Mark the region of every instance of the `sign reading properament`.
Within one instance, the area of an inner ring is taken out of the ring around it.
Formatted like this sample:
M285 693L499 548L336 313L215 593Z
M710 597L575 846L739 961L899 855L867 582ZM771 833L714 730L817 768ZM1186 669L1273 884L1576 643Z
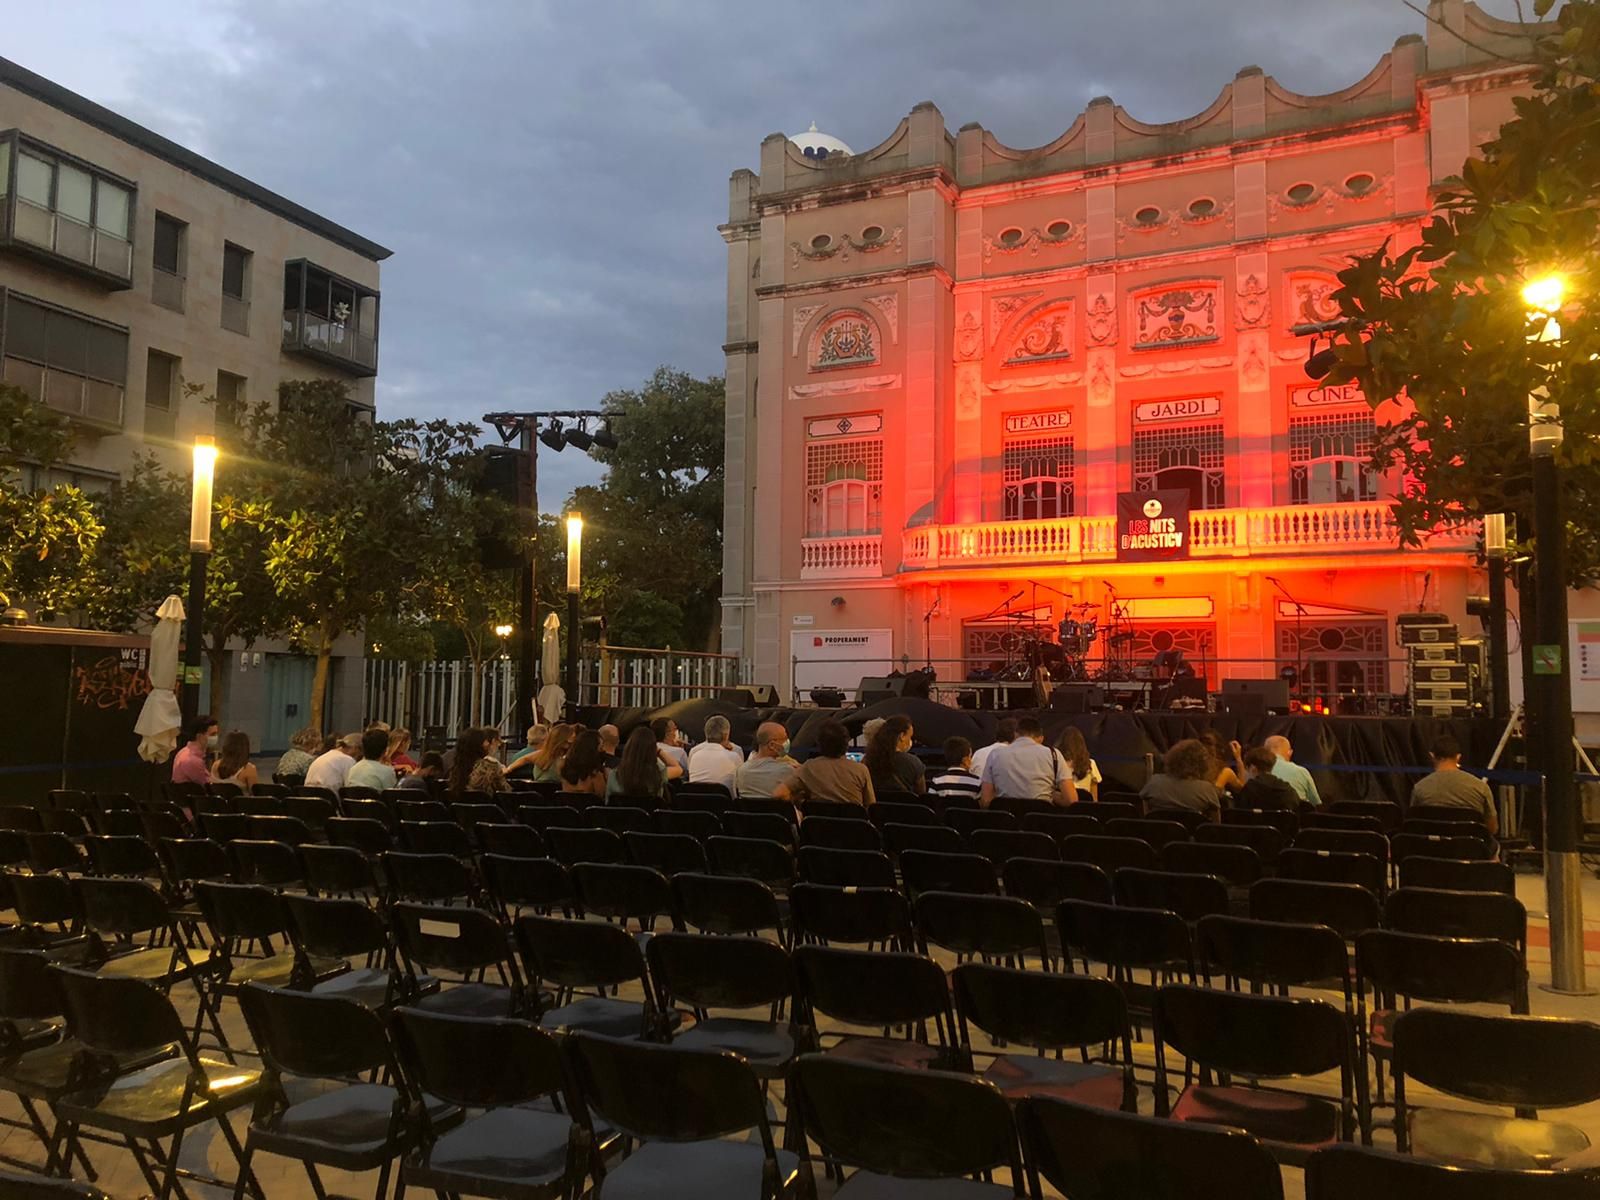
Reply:
M1181 489L1119 493L1117 509L1117 561L1156 562L1186 559L1190 556L1189 492Z

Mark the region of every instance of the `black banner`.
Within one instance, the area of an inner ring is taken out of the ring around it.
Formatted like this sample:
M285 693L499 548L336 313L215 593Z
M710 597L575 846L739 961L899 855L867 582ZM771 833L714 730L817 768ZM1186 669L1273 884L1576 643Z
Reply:
M1117 511L1117 560L1128 562L1162 562L1190 558L1189 491L1180 489L1119 493Z

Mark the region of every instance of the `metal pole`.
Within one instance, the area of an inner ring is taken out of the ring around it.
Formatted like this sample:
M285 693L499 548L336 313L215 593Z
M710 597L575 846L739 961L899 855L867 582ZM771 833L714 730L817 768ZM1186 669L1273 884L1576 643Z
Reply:
M1551 991L1572 994L1586 993L1579 844L1581 839L1581 815L1575 786L1566 579L1565 542L1559 481L1553 446L1535 444L1532 460L1537 618L1533 676L1540 719L1535 735L1541 745L1544 780L1545 870L1552 967Z
M1507 720L1511 713L1507 625L1506 561L1504 552L1490 551L1487 560L1490 615L1489 642L1489 670L1491 689L1491 716L1497 720Z
M205 600L206 572L209 554L205 551L191 551L187 601L184 666L181 705L185 726L198 715L202 662L202 622Z
M518 573L518 621L517 694L515 710L515 730L524 730L534 723L537 690L535 686L536 650L540 635L536 626L535 571L537 556L538 517L537 488L537 443L532 422L524 422L520 432L520 443L527 456L529 511L535 541Z
M567 640L564 682L563 686L567 699L567 715L569 720L576 719L579 702L579 661L582 639L580 619L580 597L578 591L568 591L567 596Z

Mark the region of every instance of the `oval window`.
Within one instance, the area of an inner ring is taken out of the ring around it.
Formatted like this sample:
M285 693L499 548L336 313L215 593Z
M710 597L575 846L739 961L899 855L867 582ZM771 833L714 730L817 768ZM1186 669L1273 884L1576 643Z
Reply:
M1058 240L1066 238L1072 230L1071 222L1064 220L1057 220L1049 224L1046 229L1047 236Z
M1358 172L1348 177L1344 184L1346 191L1355 195L1360 195L1369 191L1376 181L1372 174L1364 172Z
M1016 246L1023 240L1023 231L1018 227L1012 227L1004 230L998 235L998 241L1003 246Z
M1290 202L1297 205L1309 203L1316 195L1316 186L1306 181L1293 185L1287 189L1285 195Z
M1146 206L1136 211L1134 215L1135 222L1142 225L1154 225L1160 220L1161 214L1160 209L1154 206Z
M1193 200L1188 207L1188 212L1191 217L1200 218L1209 217L1217 214L1218 206L1214 199L1207 197L1203 197Z
M884 235L884 230L881 226L875 225L870 225L862 230L862 241L869 243L874 243L882 240Z
M819 234L812 238L810 243L812 250L817 251L827 250L832 244L832 239L829 235L823 234Z

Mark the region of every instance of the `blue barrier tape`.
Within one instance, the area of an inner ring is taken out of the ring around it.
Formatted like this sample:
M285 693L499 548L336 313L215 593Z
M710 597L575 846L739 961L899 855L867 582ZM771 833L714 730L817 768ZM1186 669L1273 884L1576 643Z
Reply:
M8 775L38 773L53 773L58 774L64 771L80 770L94 770L141 765L146 765L143 759L135 758L64 763L60 762L26 764L11 766L0 766L0 775Z

